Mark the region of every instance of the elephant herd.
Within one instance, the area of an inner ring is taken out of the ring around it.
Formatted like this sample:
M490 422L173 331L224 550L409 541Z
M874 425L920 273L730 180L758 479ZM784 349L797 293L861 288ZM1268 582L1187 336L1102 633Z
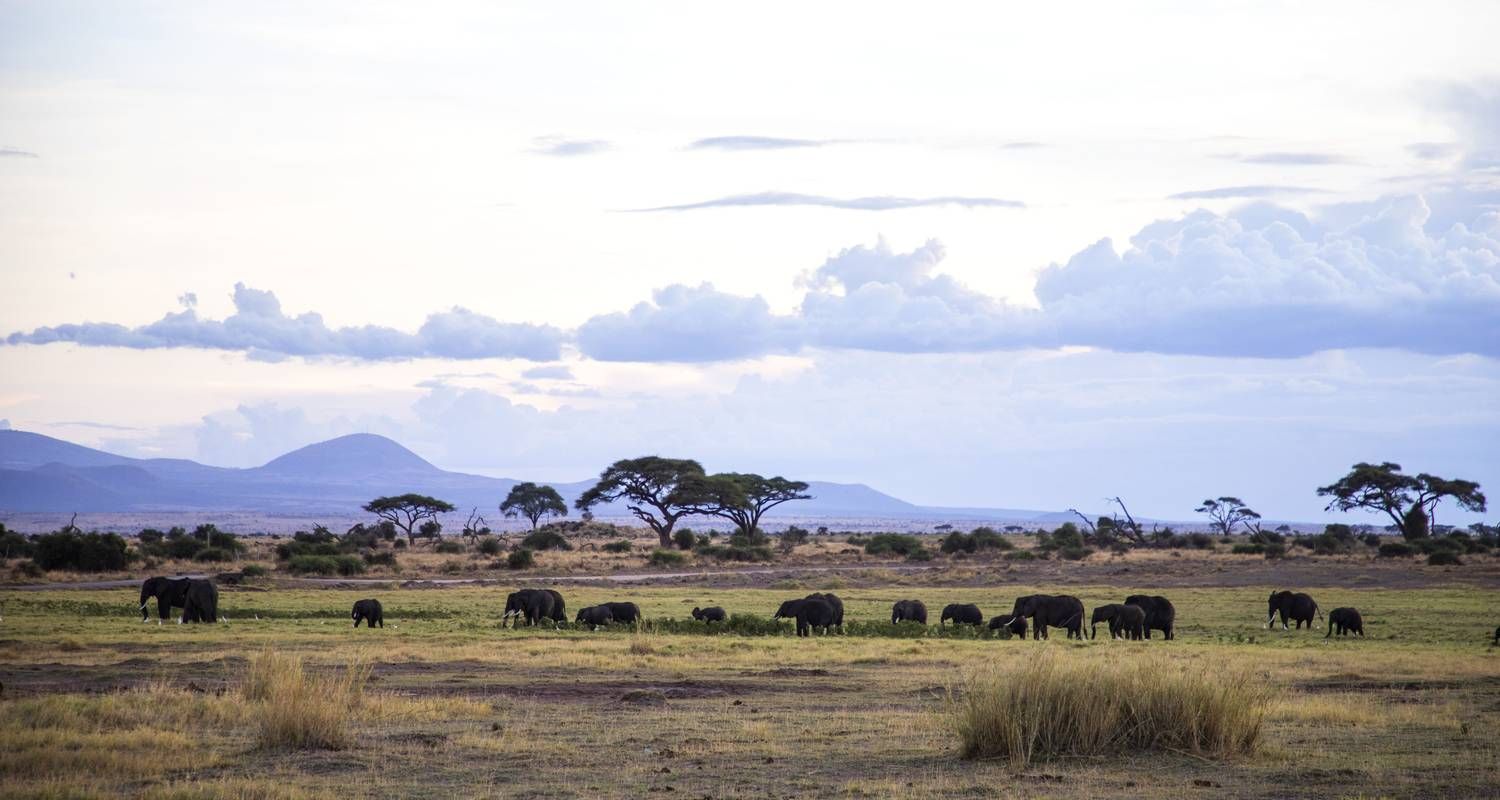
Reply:
M1095 639L1099 622L1106 623L1111 639L1149 640L1153 631L1160 631L1167 640L1175 639L1175 607L1166 597L1140 594L1128 596L1123 602L1095 607L1084 630L1084 603L1072 595L1035 595L1018 596L1010 613L990 618L988 628L1024 638L1029 625L1034 640L1047 639L1049 628L1065 629L1069 639ZM149 619L148 606L152 597L156 599L160 624L166 621L175 607L183 609L177 623L211 623L220 621L217 587L208 579L152 577L143 582L139 598L143 623ZM841 599L832 593L817 593L781 603L772 619L793 619L798 637L843 630L845 608ZM500 626L537 625L549 620L555 625L568 622L564 597L553 589L524 589L508 594ZM1266 627L1273 626L1279 614L1283 630L1312 628L1315 620L1324 616L1315 600L1305 593L1278 590L1269 596ZM634 602L607 602L579 609L573 621L592 630L613 624L634 624L643 617ZM1362 615L1356 608L1340 607L1328 612L1326 639L1336 634L1364 636ZM943 607L939 624L983 626L985 617L977 605L954 603ZM376 598L355 601L351 614L354 626L384 627L382 605ZM892 606L891 623L928 624L928 612L921 600L899 600ZM728 616L722 607L692 608L692 618L709 623L724 623ZM1496 630L1496 643L1500 645L1500 629Z
M1013 636L1024 638L1029 624L1034 640L1048 639L1050 627L1068 630L1068 638L1087 639L1096 636L1098 622L1107 623L1111 638L1149 639L1151 630L1160 630L1166 639L1174 638L1175 609L1168 599L1160 596L1132 595L1123 603L1100 606L1094 610L1089 631L1084 630L1084 607L1082 601L1072 595L1028 595L1017 598L1009 614L997 615L990 619L988 626L993 631L1007 630ZM979 626L984 623L984 617L977 605L953 603L945 606L940 617L940 627L949 623ZM891 624L906 621L927 624L926 606L919 600L901 600L893 605Z

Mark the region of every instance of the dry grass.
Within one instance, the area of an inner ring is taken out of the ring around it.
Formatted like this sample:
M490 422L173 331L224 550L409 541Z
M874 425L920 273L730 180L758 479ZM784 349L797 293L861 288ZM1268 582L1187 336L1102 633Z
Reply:
M349 741L348 721L360 704L373 666L368 658L356 657L343 670L321 675L309 672L301 656L280 653L267 649L252 658L242 689L243 698L252 703L252 714L257 724L259 745L268 749L342 749Z
M1155 749L1185 752L1202 757L1223 759L1249 754L1256 748L1272 694L1247 672L1201 666L1175 668L1154 659L1099 661L1064 660L1050 651L1014 670L989 669L972 677L948 709L965 758L1006 757L1017 770L1036 760Z

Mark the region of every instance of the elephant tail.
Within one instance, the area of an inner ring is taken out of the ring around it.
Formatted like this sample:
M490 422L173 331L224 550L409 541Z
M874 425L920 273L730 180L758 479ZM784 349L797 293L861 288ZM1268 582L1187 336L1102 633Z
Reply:
M1321 610L1314 602L1314 608L1317 618L1322 619L1326 619Z

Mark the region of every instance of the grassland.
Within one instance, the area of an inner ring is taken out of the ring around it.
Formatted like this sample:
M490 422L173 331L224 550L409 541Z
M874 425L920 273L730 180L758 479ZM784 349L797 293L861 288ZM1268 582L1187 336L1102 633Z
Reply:
M1352 604L1364 612L1369 639L1325 640L1322 632L1264 630L1266 586L1189 588L1163 581L1180 612L1175 642L1046 641L862 635L810 639L661 632L667 625L603 632L497 628L505 588L224 589L220 606L231 622L216 626L142 625L133 590L0 592L0 781L7 796L288 797L970 797L1492 797L1500 780L1500 654L1487 643L1500 619L1500 597L1494 590L1437 582L1422 589L1308 589L1325 609ZM1138 662L1159 670L1249 671L1275 690L1258 752L1223 762L1172 753L1058 760L1014 771L1007 760L962 760L948 703L976 672L1016 670L1043 652L1083 665ZM1015 595L1057 588L1052 584L852 586L830 576L765 588L561 586L571 610L603 600L634 600L649 619L686 618L693 605L720 604L732 613L769 614L779 600L816 588L837 588L851 620L885 621L895 599L920 597L934 614L945 602L977 602L987 615L1007 610ZM362 701L349 703L350 745L340 750L265 749L254 705L240 692L252 659L266 652L302 657L315 674L340 675L351 662L374 668ZM354 599L377 595L386 607L386 629L352 630L346 616ZM1068 587L1090 607L1154 585L1110 582ZM882 625L853 627L875 635Z

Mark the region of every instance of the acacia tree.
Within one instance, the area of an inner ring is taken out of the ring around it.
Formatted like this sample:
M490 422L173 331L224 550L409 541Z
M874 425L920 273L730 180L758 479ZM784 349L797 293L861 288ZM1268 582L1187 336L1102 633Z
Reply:
M621 500L625 501L629 511L657 533L662 548L671 548L673 527L681 517L699 511L705 504L705 473L700 464L693 460L648 456L617 461L602 472L597 483L582 494L575 503L576 508L586 513L595 505Z
M789 501L811 499L806 482L789 480L779 476L768 478L752 473L719 473L703 479L699 506L692 512L718 516L733 521L745 535L756 535L762 517L767 511Z
M1452 498L1465 510L1480 513L1486 511L1486 499L1476 482L1459 479L1445 479L1425 473L1414 476L1404 475L1399 464L1384 462L1378 465L1362 462L1354 465L1349 473L1334 483L1317 489L1318 496L1332 498L1325 510L1349 511L1358 508L1385 513L1407 539L1425 538L1432 527L1436 506L1445 498Z
M513 486L505 500L499 506L500 511L508 518L523 516L530 520L533 531L537 528L540 518L547 515L566 516L568 512L567 506L560 494L551 486L524 482Z
M452 504L426 495L409 493L404 495L379 497L362 506L364 510L396 526L406 534L409 544L414 545L419 527L425 522L436 523L436 518L439 513L453 512L456 508ZM437 532L440 528L427 528L428 531Z
M1206 499L1195 511L1209 515L1211 525L1226 537L1230 535L1236 525L1244 524L1247 530L1252 530L1250 522L1261 519L1261 515L1244 504L1239 498L1226 496L1215 499Z

